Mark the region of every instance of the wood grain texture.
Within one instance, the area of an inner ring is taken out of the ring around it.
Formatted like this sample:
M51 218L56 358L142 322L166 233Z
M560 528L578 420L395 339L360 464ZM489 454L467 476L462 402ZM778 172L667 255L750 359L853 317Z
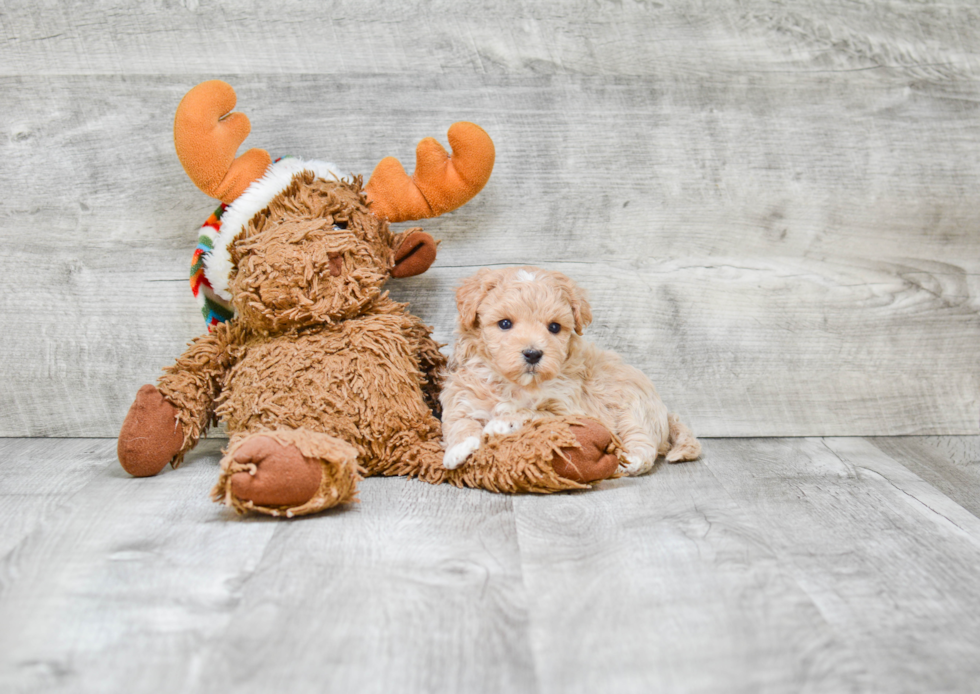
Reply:
M708 440L701 464L658 467L650 477L605 483L601 492L553 499L519 499L516 506L527 588L542 598L531 604L534 642L544 691L719 691L795 691L968 691L976 680L980 647L976 568L980 550L980 520L867 442L859 439Z
M452 290L458 279L487 264L537 264L564 270L591 291L596 308L592 336L650 374L667 403L704 436L974 434L980 421L978 282L980 159L979 23L973 3L845 3L827 0L796 8L758 0L706 6L700 3L558 2L431 3L420 6L363 3L177 4L68 3L47 7L8 2L0 12L0 186L0 300L4 317L0 435L113 436L138 386L153 379L202 328L184 279L196 229L214 206L188 182L173 152L170 120L181 95L199 80L223 76L233 83L254 126L249 145L331 161L364 175L385 155L397 155L411 168L413 144L462 118L480 122L497 141L498 159L491 183L470 206L424 225L443 241L433 272L392 286L449 342L454 315Z
M360 486L361 504L304 522L282 524L223 636L209 643L202 655L208 664L195 691L217 691L232 686L239 692L273 692L288 682L292 690L354 692L528 692L536 690L536 673L528 636L527 603L510 497L400 479L369 479Z
M565 0L463 2L444 0L416 4L349 0L313 4L287 0L272 3L186 0L162 6L149 1L73 0L44 7L19 0L4 3L0 70L4 74L178 74L190 71L233 74L280 73L348 74L353 73L457 73L645 75L669 68L694 77L722 73L770 72L775 69L897 69L926 78L958 76L978 67L978 9L967 0L932 5L902 0L882 4L819 0L795 6L763 0L706 5L695 0L672 2L569 2Z
M0 689L6 691L134 692L235 690L246 691L400 691L533 691L535 674L527 641L526 606L510 497L404 480L368 479L361 490L365 503L293 523L239 517L207 498L217 474L217 445L207 441L182 467L153 478L131 479L115 462L114 440L9 440L1 442L4 461L0 486L0 527L4 528L0 570ZM60 474L62 467L84 470L86 476ZM38 497L59 500L41 505Z
M207 491L217 475L216 442L208 442L176 472L169 471L155 478L133 479L117 465L113 440L19 441L4 441L3 479L31 474L34 483L16 492L3 491L3 508L29 490L38 495L63 477L63 468L81 458L91 470L88 479L61 493L62 501L41 515L34 506L20 510L31 522L32 530L0 557L4 579L0 601L0 690L9 691L65 691L98 692L114 686L129 691L155 691L196 677L195 650L211 635L220 632L278 526L254 522L227 522L229 514L207 500Z
M527 587L538 598L531 603L532 637L544 692L716 692L721 684L729 692L858 692L870 690L867 670L795 579L790 562L775 549L750 512L726 491L709 469L718 442L708 441L704 464L659 466L651 476L605 482L597 492L546 499L525 497L515 503ZM749 466L749 457L739 455L736 463Z
M920 208L929 181L867 165L831 205L862 210L847 226L807 231L790 222L774 232L753 208L723 223L731 204L706 190L685 196L685 183L703 187L702 176L679 151L652 168L626 154L629 141L654 148L635 112L617 112L643 97L644 88L626 85L614 89L589 81L454 80L452 102L412 112L423 88L445 100L445 84L415 85L412 93L392 88L392 78L341 81L299 77L237 85L255 125L253 140L278 152L359 153L349 168L365 172L385 154L410 155L411 142L458 117L481 120L501 143L495 177L483 195L466 208L426 226L443 240L435 270L425 277L400 283L395 289L449 342L454 315L453 285L484 264L537 264L564 270L590 290L595 306L594 339L622 354L653 377L667 402L702 435L920 433L975 430L978 410L976 361L978 341L976 243L964 216L948 241L928 229L936 210ZM114 434L138 385L151 380L201 328L184 277L195 230L211 204L187 182L170 150L168 114L188 84L181 79L119 78L6 79L4 90L15 107L2 118L24 136L0 142L0 153L24 174L7 180L14 193L2 203L3 299L8 328L0 337L8 372L0 428L7 435ZM892 160L895 167L915 155L962 158L978 146L966 137L948 144L918 140L923 119L882 139L914 150ZM873 193L858 182L863 176L903 188L904 206L862 207ZM537 117L561 109L571 85L584 91L590 108L561 127ZM339 88L369 113L394 108L398 116L365 120L362 111L322 110ZM820 158L837 174L833 151L793 149L788 128L780 145L797 153L801 167ZM598 116L608 120L600 145L586 135ZM678 134L691 120L662 112ZM693 204L702 218L717 217L717 224L695 229ZM726 184L732 191L748 171L739 165ZM587 165L608 174L584 180L577 172ZM676 194L656 199L662 185L677 186ZM71 180L71 186L53 190L45 180ZM838 186L828 173L811 187ZM619 182L623 160L637 173ZM960 183L978 176L963 163ZM733 146L739 140L736 129L721 139ZM86 97L95 90L104 96L98 103ZM771 183L787 171L779 165Z
M79 441L63 441L12 439L0 439L0 494L4 502L0 505L0 557L10 556L38 527L57 515L68 500L94 479L104 474L109 456L107 443L101 440ZM0 575L0 596L12 577L8 571Z
M964 508L980 518L980 437L879 437L871 440L877 447Z
M712 455L704 461L733 497L751 513L778 553L790 561L792 576L809 595L833 629L866 668L876 689L883 692L956 691L980 677L980 577L976 570L980 556L980 520L863 439L804 439L754 442L712 442Z
M511 497L399 479L367 479L358 504L295 521L237 517L206 497L217 471L217 442L205 441L180 469L145 479L128 478L114 462L114 440L2 440L0 448L0 690L6 692L208 692L212 691L525 692L973 692L979 673L980 519L881 449L879 440L811 439L708 440L701 462L659 466L648 476L604 482L592 491L541 497ZM971 457L972 440L934 436L932 442L951 466ZM916 441L892 439L905 459Z

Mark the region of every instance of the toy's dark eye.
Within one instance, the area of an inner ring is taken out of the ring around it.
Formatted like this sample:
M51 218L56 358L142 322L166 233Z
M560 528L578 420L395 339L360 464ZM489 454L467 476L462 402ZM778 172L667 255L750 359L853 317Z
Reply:
M497 322L498 326L501 330L509 330L512 326L511 320L507 319L503 319Z
M560 333L562 327L558 322L553 322L548 325L548 329L551 333L556 334Z

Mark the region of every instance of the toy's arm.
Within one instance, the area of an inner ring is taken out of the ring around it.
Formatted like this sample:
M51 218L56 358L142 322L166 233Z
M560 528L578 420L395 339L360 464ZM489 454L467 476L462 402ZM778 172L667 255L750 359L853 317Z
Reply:
M194 446L212 421L217 396L225 373L232 363L230 351L232 332L227 324L219 324L212 332L196 338L159 380L157 387L146 385L141 388L122 426L118 442L118 457L124 469L135 476L156 475L169 461L176 467L181 461L184 454Z
M229 351L232 341L232 330L227 323L220 323L210 332L195 338L173 365L164 369L165 373L158 381L158 390L178 409L178 418L184 431L182 446L175 459L175 463L179 463L185 453L195 446L200 437L212 423L216 399L219 394L224 375L233 363Z
M442 412L439 396L442 388L446 365L446 358L439 350L440 346L431 336L431 329L414 316L410 316L411 320L408 336L414 345L422 378L420 385L427 404L436 416L441 416Z

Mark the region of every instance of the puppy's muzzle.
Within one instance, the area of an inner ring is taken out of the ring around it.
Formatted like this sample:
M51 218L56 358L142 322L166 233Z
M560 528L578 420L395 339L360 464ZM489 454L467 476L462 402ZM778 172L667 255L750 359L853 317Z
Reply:
M544 353L540 350L532 349L526 349L522 351L523 358L528 364L532 365L536 365L541 359Z

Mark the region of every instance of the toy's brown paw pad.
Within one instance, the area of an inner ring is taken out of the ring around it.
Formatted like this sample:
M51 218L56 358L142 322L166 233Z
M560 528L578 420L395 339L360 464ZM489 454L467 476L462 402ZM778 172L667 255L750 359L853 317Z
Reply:
M615 474L619 465L618 456L608 451L612 442L612 435L604 426L593 420L586 419L581 424L571 425L570 429L580 443L581 448L570 447L561 449L564 456L556 456L552 463L556 472L563 477L581 483L589 483L609 478Z
M152 385L144 385L140 389L122 425L117 445L118 458L123 468L131 475L141 477L156 475L181 451L184 437L183 429L177 418L177 409Z
M321 483L322 468L318 461L307 458L292 444L285 445L268 436L256 436L243 443L234 453L234 464L250 466L250 471L237 472L231 476L231 493L240 500L263 506L300 506L314 497Z

